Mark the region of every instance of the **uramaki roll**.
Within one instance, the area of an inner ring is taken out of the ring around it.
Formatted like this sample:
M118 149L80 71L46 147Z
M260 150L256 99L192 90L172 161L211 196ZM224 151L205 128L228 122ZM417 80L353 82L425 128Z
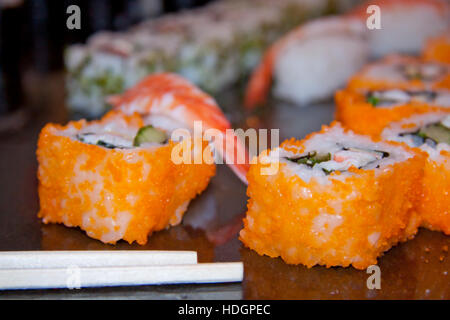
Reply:
M342 122L344 126L358 133L370 135L374 137L378 136L385 127L392 121L397 121L415 114L441 110L450 110L450 91L442 89L438 90L404 89L370 90L363 92L359 92L346 89L345 90L337 91L335 95L336 109L336 119Z
M448 65L435 62L428 62L414 57L401 55L389 55L383 59L367 65L359 72L352 77L348 84L348 88L355 90L371 90L396 89L450 89L450 66Z
M353 266L358 269L364 269L377 262L377 257L397 243L413 237L420 222L414 210L420 191L420 183L423 173L424 156L398 144L385 142L373 142L370 138L345 131L337 122L328 127L324 127L320 132L311 134L301 141L293 139L284 142L279 148L265 151L259 156L256 164L252 164L248 176L248 209L240 237L244 244L261 255L280 257L289 264L303 264L309 267L316 265L335 266ZM279 171L273 175L264 175L262 169L273 163L279 163Z
M450 64L450 28L446 33L441 35L442 36L433 37L427 40L425 47L423 51L423 56L424 60L429 61L433 61L443 63Z
M215 171L215 164L206 164L177 166L171 160L172 149L178 144L169 139L169 131L165 125L159 128L146 125L139 115L126 116L116 112L112 112L99 121L88 122L84 120L69 123L65 126L48 124L42 129L38 143L37 155L39 164L38 170L40 207L39 217L46 223L62 223L69 227L78 226L91 237L106 243L114 243L120 239L141 244L145 244L150 233L179 223L189 201L204 189ZM186 183L193 175L196 179L195 183Z
M423 188L423 192L418 211L423 221L423 226L432 230L443 231L445 234L450 235L450 132L450 112L445 113L429 113L414 116L392 124L383 131L382 135L382 139L397 141L405 143L410 146L424 152L428 155L424 170Z

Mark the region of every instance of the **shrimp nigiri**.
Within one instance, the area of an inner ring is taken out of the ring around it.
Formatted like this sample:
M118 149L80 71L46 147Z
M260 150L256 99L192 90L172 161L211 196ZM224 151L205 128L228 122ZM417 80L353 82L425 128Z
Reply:
M345 84L346 80L367 61L368 53L365 37L365 26L357 19L339 18L334 17L316 20L298 27L276 42L269 48L260 64L253 73L247 88L245 100L245 107L251 108L264 103L269 92L273 78L275 78L274 94L278 97L294 102L300 105L330 97L336 89Z
M248 168L248 156L247 151L243 143L239 140L235 134L230 134L231 125L212 97L203 92L188 81L177 75L169 73L157 73L146 77L139 83L121 95L117 95L109 97L108 102L118 109L127 114L132 114L136 112L142 115L164 116L177 121L183 126L189 129L193 129L195 121L201 121L203 131L210 129L217 129L222 133L220 137L215 137L213 143L217 151L238 177L247 184L246 175ZM234 146L232 148L225 146Z

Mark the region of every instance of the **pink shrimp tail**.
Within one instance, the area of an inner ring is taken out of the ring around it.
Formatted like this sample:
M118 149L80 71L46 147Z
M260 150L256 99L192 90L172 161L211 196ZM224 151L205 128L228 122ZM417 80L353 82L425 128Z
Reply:
M265 103L267 99L268 92L269 92L272 80L273 64L274 56L271 50L264 56L263 60L259 66L255 70L252 75L246 90L245 99L244 104L247 109L253 109L257 106Z

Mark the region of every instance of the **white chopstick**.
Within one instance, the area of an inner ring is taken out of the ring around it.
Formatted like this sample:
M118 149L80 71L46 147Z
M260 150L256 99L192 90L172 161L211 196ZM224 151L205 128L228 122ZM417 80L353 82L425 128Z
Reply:
M15 289L71 288L84 287L127 286L162 284L205 283L240 282L243 278L243 266L242 262L234 262L232 263L205 263L189 265L146 266L132 267L117 267L99 268L95 267L75 268L41 269L6 269L0 270L0 290Z
M0 269L32 269L39 268L43 269L77 267L111 267L134 266L196 264L197 262L197 253L194 251L150 251L140 250L108 251L103 251L8 251L0 252Z

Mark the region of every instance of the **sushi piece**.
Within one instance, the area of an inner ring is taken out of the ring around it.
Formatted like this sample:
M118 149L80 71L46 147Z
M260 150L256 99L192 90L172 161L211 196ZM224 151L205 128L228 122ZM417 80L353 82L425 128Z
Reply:
M444 0L371 0L353 10L348 16L359 18L365 25L369 17L373 12L367 13L368 6L377 5L380 9L380 29L365 29L369 39L371 55L374 57L381 57L387 54L396 53L402 53L417 54L421 52L427 38L438 35L450 26L450 11L448 2Z
M248 175L249 185L248 190L249 202L243 229L240 233L240 240L248 247L261 255L280 257L289 264L301 264L311 267L315 265L336 266L352 266L358 269L364 269L377 262L377 257L397 243L413 237L421 221L414 210L420 193L420 183L423 173L424 156L405 146L387 142L374 142L369 137L358 135L343 129L339 123L333 123L330 127L324 126L320 132L311 134L301 141L293 139L285 141L280 147L260 154L257 163L251 165ZM273 175L264 175L262 169L273 163L279 164L279 171Z
M348 88L355 90L360 90L399 89L423 89L427 90L434 89L450 89L450 66L445 64L430 62L426 62L420 59L414 57L401 55L390 55L382 59L373 63L369 64L351 78L348 84Z
M195 132L196 122L200 122L204 134L208 130L214 129L218 134L214 136L211 142L214 146L215 155L221 157L241 180L245 183L249 162L249 156L243 141L238 138L231 129L230 124L213 98L203 92L185 79L175 74L167 73L155 73L145 78L134 87L130 89L123 94L109 97L108 101L118 110L126 114L138 113L144 117L162 117L177 122L179 126Z
M246 108L252 108L265 102L274 82L273 92L274 96L301 105L331 97L334 91L345 84L349 77L363 66L368 58L368 49L365 38L365 25L358 20L334 17L321 19L302 25L289 33L279 40L268 49L258 67L254 70L246 90L245 102Z
M450 199L449 195L450 191L450 111L445 113L441 113L434 112L413 116L391 124L383 131L381 137L386 140L396 141L404 143L427 154L427 160L424 167L423 192L418 212L423 220L423 226L432 230L443 231L445 234L450 235Z
M61 223L70 227L78 227L85 231L88 236L106 243L115 243L122 239L130 243L135 241L140 244L145 244L150 233L179 224L190 200L205 189L215 172L215 165L206 163L181 166L175 165L171 159L172 150L180 143L187 141L175 142L170 139L171 127L167 121L149 125L137 114L127 116L119 112L110 112L102 120L89 122L83 120L71 122L64 126L53 124L47 124L40 133L37 149L40 209L38 216L46 223ZM208 145L204 144L199 152L207 151Z
M427 61L431 61L443 63L450 64L450 29L443 34L439 36L428 39L426 43L425 47L423 51L423 59Z
M450 90L399 89L371 90L363 92L358 92L347 89L336 92L335 98L336 106L336 119L342 122L344 126L360 134L367 134L375 137L379 135L384 128L392 121L397 121L417 113L422 113L439 110L450 110Z
M208 92L215 93L234 85L246 78L259 61L264 50L280 36L304 21L328 13L330 2L340 11L345 4L352 4L350 0L220 0L198 8L167 14L144 21L124 31L118 32L99 32L90 37L86 44L69 46L65 54L65 65L68 72L67 82L68 102L70 110L93 116L104 113L108 106L105 102L105 96L120 93L133 86L146 76L158 72L174 72L188 79Z

